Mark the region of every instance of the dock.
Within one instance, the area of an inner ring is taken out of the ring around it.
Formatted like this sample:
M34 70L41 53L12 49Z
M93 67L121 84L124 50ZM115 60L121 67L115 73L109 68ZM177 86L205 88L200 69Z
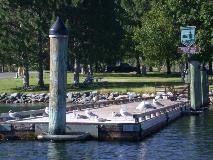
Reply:
M90 111L98 116L98 118L89 118L85 116L85 111L86 105L78 106L67 106L66 119L66 135L73 135L73 133L84 133L88 135L90 139L103 140L140 140L149 135L153 132L161 128L181 116L183 112L189 109L189 101L185 99L174 101L162 99L161 102L162 106L156 107L156 109L149 109L140 111L135 108L140 102L137 101L121 103L113 103L105 105L88 105ZM48 132L48 115L44 115L44 110L40 110L18 112L26 117L20 120L3 120L7 115L7 113L1 114L2 121L0 123L0 139L4 140L13 139L22 139L37 140L37 135L46 135ZM119 115L120 107L126 106L131 116L124 116ZM77 117L73 115L73 109L77 109L75 108L79 108L77 112ZM112 113L116 114L119 116L112 116Z

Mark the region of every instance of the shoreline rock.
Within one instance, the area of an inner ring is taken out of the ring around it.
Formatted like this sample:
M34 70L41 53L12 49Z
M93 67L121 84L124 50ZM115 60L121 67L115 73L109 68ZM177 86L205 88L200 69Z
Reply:
M144 94L146 93L140 94L134 92L120 93L116 92L108 93L98 93L98 91L93 91L91 92L67 92L66 97L66 102L68 103L79 104L83 104L101 101L110 100L128 99L130 100L134 98L138 98L142 97L146 98L147 97L154 97L157 95L163 95L166 93L161 93L153 94L155 93L149 94ZM21 93L17 92L19 93L11 93L13 94L4 93L0 94L0 104L11 104L24 103L22 104L31 103L49 103L49 93L39 93L35 94L31 93Z

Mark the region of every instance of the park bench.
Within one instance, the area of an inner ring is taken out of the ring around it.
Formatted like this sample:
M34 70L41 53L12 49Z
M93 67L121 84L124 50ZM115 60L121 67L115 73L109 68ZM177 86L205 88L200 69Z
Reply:
M88 86L94 82L94 81L97 82L102 82L100 81L104 78L103 77L99 77L87 76L84 81L83 84L84 86Z
M93 77L93 80L96 82L102 82L100 81L104 78L102 77Z

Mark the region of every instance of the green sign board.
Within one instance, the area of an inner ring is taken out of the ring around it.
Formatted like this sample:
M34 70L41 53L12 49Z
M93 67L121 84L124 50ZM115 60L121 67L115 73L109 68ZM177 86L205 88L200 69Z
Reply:
M193 26L188 26L186 27L180 27L181 33L181 43L186 46L188 47L192 46L195 42L195 28L197 27Z

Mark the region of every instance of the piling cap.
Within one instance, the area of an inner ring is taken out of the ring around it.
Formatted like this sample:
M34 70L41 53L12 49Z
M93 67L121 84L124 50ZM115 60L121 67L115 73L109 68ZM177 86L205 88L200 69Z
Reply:
M56 36L67 36L68 34L68 32L64 24L60 18L58 16L57 19L53 25L51 27L49 31L49 35L50 37L53 36L53 37Z

